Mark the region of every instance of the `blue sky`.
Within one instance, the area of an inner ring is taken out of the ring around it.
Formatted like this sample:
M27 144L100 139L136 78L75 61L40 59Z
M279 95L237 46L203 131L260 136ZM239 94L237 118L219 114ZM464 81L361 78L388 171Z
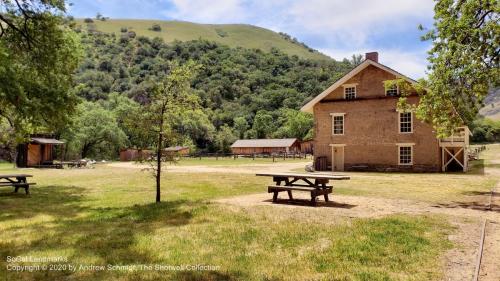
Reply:
M363 54L370 51L379 51L379 61L413 78L419 78L425 76L427 51L430 46L429 42L420 42L421 31L416 28L420 24L431 28L434 0L211 0L93 0L69 0L73 4L69 9L69 14L78 17L93 17L97 12L112 18L179 20L203 23L246 23L288 33L316 49L336 59L340 59L356 54Z

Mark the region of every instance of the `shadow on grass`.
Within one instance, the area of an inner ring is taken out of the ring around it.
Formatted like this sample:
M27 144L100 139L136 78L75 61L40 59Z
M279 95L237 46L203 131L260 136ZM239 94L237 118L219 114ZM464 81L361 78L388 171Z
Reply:
M172 280L185 281L224 281L245 280L250 278L241 272L232 272L229 274L224 272L214 271L181 271L176 274Z
M350 209L355 207L358 205L354 205L345 203L339 203L332 201L324 202L326 201L316 201L316 205L314 206L311 205L311 201L307 199L292 199L294 200L286 199L278 199L274 204L290 205L314 207L322 207L335 208L339 208ZM273 203L272 199L268 199L263 201Z
M470 202L458 202L454 201L456 202L447 203L443 203L434 205L433 207L440 208L460 208L476 210L485 211L499 212L500 214L500 205L496 204L492 204L490 205L483 202L472 201Z
M6 265L5 256L28 256L33 253L40 252L54 252L67 257L69 263L78 265L92 262L101 265L108 265L151 264L162 263L157 257L157 251L152 250L154 246L154 241L147 241L145 246L138 246L143 239L160 228L185 225L190 223L197 208L189 205L190 203L182 200L114 208L94 208L87 206L83 188L56 186L48 186L39 189L29 197L13 194L1 194L0 199L2 209L0 213L0 222L6 226L2 234L7 235L0 242L0 276L7 274L8 280L24 279L29 280L57 280L76 273L65 271L50 271L21 272L5 271ZM117 274L109 271L86 271L84 279L90 279ZM51 215L50 221L35 221L38 215ZM29 225L19 225L19 219L25 219ZM10 220L15 221L15 225L11 227L7 226ZM81 276L82 272L76 272L77 276ZM225 278L219 280L234 280Z
M479 160L474 160L469 162L469 166L470 168L468 172L468 174L477 175L484 175L485 173L485 167L493 168L489 165L491 164L486 165L484 159L477 159Z
M71 186L44 186L44 187L31 189L32 194L28 196L21 192L15 193L11 190L4 190L0 191L0 203L1 207L0 218L0 222L18 218L29 219L39 215L49 215L57 217L62 216L66 218L76 217L85 208L80 205L82 203L84 190L83 188Z

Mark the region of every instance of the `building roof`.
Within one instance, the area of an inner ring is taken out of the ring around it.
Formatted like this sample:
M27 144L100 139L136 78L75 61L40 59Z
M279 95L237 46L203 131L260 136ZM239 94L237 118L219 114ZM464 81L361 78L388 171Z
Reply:
M53 138L45 138L33 137L32 139L31 137L31 142L39 144L64 144L64 142Z
M259 147L290 147L298 140L295 138L288 138L286 139L252 139L238 140L234 142L231 146L233 148L247 148L252 147L250 148Z
M302 107L300 111L312 113L314 105L330 94L334 90L347 82L347 81L367 67L371 65L386 71L394 75L398 78L402 78L411 84L417 83L418 82L398 72L384 65L369 59L365 59L361 64L357 66L345 75L324 91Z
M173 147L168 147L163 150L166 151L178 151L186 149L189 149L189 147L179 146L175 146Z

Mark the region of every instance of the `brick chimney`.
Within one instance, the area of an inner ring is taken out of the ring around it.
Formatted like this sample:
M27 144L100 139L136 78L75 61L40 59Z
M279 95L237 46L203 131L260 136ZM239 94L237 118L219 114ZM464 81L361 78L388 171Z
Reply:
M370 52L365 54L365 58L371 60L375 62L378 62L378 52Z

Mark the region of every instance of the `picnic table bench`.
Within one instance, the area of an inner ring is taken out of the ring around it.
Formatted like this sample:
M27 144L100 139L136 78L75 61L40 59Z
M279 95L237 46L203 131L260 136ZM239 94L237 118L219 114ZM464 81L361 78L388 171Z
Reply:
M14 188L14 192L18 192L19 188L24 188L27 195L29 195L29 189L31 185L36 185L36 183L28 183L27 180L28 177L33 177L32 175L26 174L9 174L5 175L0 175L0 187L7 186L15 187Z
M273 202L277 202L278 193L286 191L290 200L293 200L292 191L301 191L310 192L311 198L311 205L316 205L316 197L323 195L326 202L330 201L329 200L328 194L332 193L333 186L327 185L330 180L349 180L350 176L340 175L314 174L295 173L259 173L255 176L263 176L272 177L275 184L268 186L268 193L273 193Z

